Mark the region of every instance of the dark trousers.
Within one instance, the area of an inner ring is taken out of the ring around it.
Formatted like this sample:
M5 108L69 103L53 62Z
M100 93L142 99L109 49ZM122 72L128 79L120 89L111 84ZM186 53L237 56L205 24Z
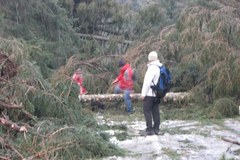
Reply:
M159 104L156 100L155 97L150 97L146 96L143 102L143 110L146 123L147 128L146 129L147 131L151 131L154 130L159 131L160 123L160 117ZM153 125L152 123L153 120Z

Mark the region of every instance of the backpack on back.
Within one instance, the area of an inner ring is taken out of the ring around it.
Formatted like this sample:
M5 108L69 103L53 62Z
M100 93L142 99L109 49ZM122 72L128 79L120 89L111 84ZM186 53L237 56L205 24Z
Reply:
M154 81L153 84L155 85L151 86L151 87L155 93L160 103L160 99L164 97L165 96L167 92L169 92L172 87L172 78L171 74L169 70L166 66L161 66L160 68L159 66L160 72L160 76L158 80L157 84L154 84Z

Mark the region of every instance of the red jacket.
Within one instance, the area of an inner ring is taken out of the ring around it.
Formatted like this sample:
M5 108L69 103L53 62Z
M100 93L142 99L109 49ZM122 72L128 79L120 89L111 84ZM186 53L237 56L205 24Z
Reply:
M133 78L132 80L133 71L130 65L131 64L126 63L123 67L120 68L120 72L117 78L116 78L118 82L120 88L123 89L128 89L132 90L133 88Z

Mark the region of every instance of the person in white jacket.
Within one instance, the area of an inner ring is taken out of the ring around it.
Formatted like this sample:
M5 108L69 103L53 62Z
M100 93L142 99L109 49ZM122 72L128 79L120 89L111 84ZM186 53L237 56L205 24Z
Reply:
M152 89L151 86L158 83L156 82L158 81L160 74L160 68L162 65L158 59L157 51L153 51L148 54L148 59L149 63L147 65L147 70L144 77L144 80L141 92L141 97L143 101L143 110L146 123L146 129L142 131L141 132L140 134L145 136L148 135L158 135L163 133L159 130L160 124L160 118L159 103L156 99L156 95Z

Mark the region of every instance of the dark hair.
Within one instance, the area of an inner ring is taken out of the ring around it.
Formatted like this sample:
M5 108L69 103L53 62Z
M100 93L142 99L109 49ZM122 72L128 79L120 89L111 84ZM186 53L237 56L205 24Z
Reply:
M120 67L123 67L126 63L127 62L123 59L121 59L118 63L119 68Z

